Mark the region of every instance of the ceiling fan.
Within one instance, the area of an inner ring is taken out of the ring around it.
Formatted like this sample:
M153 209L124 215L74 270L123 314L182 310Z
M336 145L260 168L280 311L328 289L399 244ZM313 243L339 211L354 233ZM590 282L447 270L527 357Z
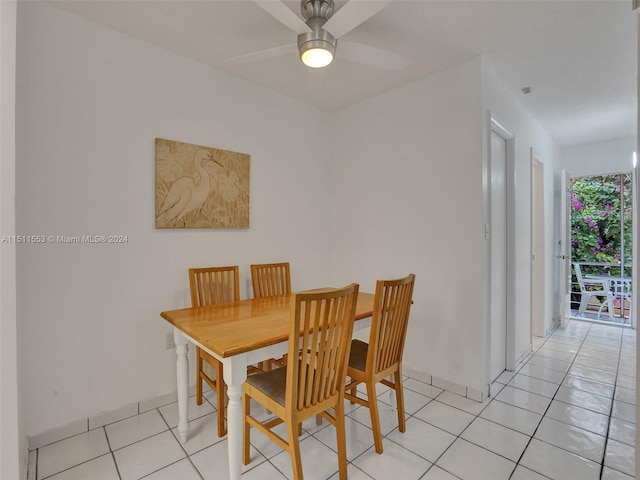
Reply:
M391 0L362 1L349 0L336 12L334 12L334 0L301 0L301 12L305 22L293 12L283 1L267 0L253 0L264 10L298 35L296 44L290 44L239 56L225 61L227 64L243 63L280 56L297 51L303 63L311 68L320 68L330 64L334 57L339 38L343 36L373 16L389 4ZM371 46L341 40L339 54L347 59L385 69L394 70L402 70L409 64L407 59L394 53Z

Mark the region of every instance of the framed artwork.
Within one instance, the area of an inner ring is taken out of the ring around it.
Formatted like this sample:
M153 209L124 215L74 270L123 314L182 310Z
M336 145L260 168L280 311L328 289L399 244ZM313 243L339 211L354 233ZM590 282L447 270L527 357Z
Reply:
M155 138L155 227L161 229L184 228L249 228L250 170L250 155L164 139Z

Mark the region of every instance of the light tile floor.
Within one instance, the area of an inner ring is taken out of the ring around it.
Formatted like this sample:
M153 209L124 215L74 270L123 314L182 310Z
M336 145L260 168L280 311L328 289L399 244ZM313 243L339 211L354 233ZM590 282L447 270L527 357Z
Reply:
M380 389L382 431L384 435L384 454L378 455L374 452L368 409L348 405L347 434L350 479L501 480L592 480L627 480L635 477L635 388L636 331L617 327L571 321L565 329L557 329L548 339L534 339L534 351L515 372L504 372L492 386L493 397L482 404L409 378L405 380L407 431L400 434L388 391ZM204 480L228 478L226 438L217 438L214 397L209 394L203 406L196 407L194 397L190 399L191 438L184 446L176 440L177 404L172 404L30 451L29 480ZM301 446L305 476L309 479L338 479L334 428L325 423L319 427L313 419L305 423ZM252 432L252 463L244 468L243 478L264 480L292 478L288 455L257 432Z

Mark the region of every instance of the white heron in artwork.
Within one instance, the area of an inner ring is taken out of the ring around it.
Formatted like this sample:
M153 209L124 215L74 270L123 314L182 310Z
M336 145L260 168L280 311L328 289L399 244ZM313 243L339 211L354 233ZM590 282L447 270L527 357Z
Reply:
M183 176L178 178L171 186L163 202L157 217L157 225L163 226L167 226L171 223L176 223L185 217L190 213L195 211L202 207L206 200L210 192L211 186L211 181L209 175L204 166L205 160L213 162L221 166L218 162L212 159L210 153L205 149L199 149L194 156L194 163L199 181L192 176Z

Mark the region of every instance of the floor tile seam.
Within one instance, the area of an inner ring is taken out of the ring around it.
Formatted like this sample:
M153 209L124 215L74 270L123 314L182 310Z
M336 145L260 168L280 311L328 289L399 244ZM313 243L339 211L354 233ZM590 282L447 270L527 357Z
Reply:
M517 465L516 461L490 449L485 446L480 445L462 436L467 430L471 424L469 424L460 434L456 439L461 439L475 446L494 454L504 459L505 459L514 464L514 470ZM505 428L509 428L502 425L501 426ZM530 442L527 442L527 446L528 444ZM522 435L529 436L524 434ZM516 430L510 429L514 431ZM523 432L517 432L522 433ZM494 423L496 422L491 422Z
M530 410L521 406L512 404L503 400L496 398L494 398L494 400L512 407L517 408L524 411L538 415L543 416L545 415L547 410L548 410L548 406L545 410L545 414L532 410ZM532 393L525 390L520 390L528 393ZM549 405L553 400L554 399L550 399ZM542 397L545 398L549 399L549 397ZM497 423L499 422L495 422L493 423ZM515 390L515 387L511 387L514 388ZM484 418L487 420L489 419Z
M618 368L616 368L616 372L609 372L605 370L601 370L601 369L589 366L582 365L578 363L577 365L575 362L575 358L573 362L572 360L572 366L580 367L584 369L594 370L596 372L600 373L609 374L614 373L617 378L618 372L617 374ZM619 365L619 353L618 355L618 359L614 361L617 362L616 365ZM580 376L575 374L574 374L574 376ZM603 383L607 383L605 382L600 382Z
M536 366L542 368L547 368L547 369L563 373L567 373L568 370L555 368L547 366L538 365L534 363L531 363L532 358L526 364L525 366L530 364L532 366ZM547 358L549 357L545 357L543 358Z
M550 416L549 417L546 412L544 416L561 423L595 434L603 437L607 436L597 432L581 427L560 419ZM602 413L587 409L586 408L564 402L561 400L554 400L553 401L567 405L585 410L591 413L595 413L606 417L608 415ZM607 431L609 427L610 418L607 423Z
M449 445L432 463L432 467L437 464L437 463L442 457L451 447L457 440L461 438L461 434L478 418L481 412L476 415L475 415L473 421L472 419L463 430L456 435L446 430L431 423L416 417L419 420L429 425L439 429L455 437L451 443ZM425 408L427 408L425 407L433 402L428 402L430 403L426 405L422 408L416 412L416 414L421 410ZM444 390L433 400L436 401L438 397L444 393ZM493 400L492 400L481 410L483 411L490 404ZM451 473L446 470L440 466L438 464L438 468L441 468L449 473ZM450 406L442 402L438 402L444 405L448 406ZM455 475L453 475L457 478L460 478ZM428 469L426 473L425 471L425 476L428 471ZM463 410L458 409L458 410L463 411ZM451 408L455 408L457 407L453 407ZM467 413L469 412L464 412Z
M560 386L562 384L552 381L542 378L536 377L532 375L529 375L525 373L521 372L517 373L520 375L526 376L533 379L542 381ZM513 385L509 385L514 388L518 388ZM538 393L537 393L539 395L543 396L545 396ZM536 393L537 392L530 392L532 393Z
M514 475L516 471L518 466L520 466L525 469L535 473L540 476L544 478L544 479L553 480L552 478L542 474L539 472L537 472L531 468L519 463L518 463L511 476L509 480L512 480L513 476Z
M431 469L436 468L437 468L444 471L448 474L455 478L455 479L462 480L464 479L462 479L448 470L447 470L441 466L434 463L433 463L429 469L421 476L419 480L420 480L424 479L427 474Z
M122 449L140 442L157 435L174 430L169 426L165 420L165 425L167 425L167 428L159 432L157 432L146 437L137 440L114 449L111 447L111 443L105 428L105 434L107 438L107 443L108 441L110 451L113 452L118 451ZM178 439L176 436L176 440L180 443Z
M489 449L486 447L477 444L461 436L468 428L470 424L459 433L455 439L442 453L433 464L446 471L450 474L450 472L439 465L437 463L451 448L458 440L464 441L474 446L492 454L500 457L504 459L513 464L512 470L509 476L510 477L513 473L518 464L517 462ZM455 475L457 479L460 478Z
M224 438L218 437L217 436L218 440L213 443L209 444L204 447L197 450L189 454L184 445L180 440L174 430L170 428L169 430L174 438L186 455L187 457L191 457L191 456L199 453L206 449L218 444L226 439L226 434ZM167 431L163 431L158 434L164 433ZM141 441L146 440L146 439L142 439ZM148 439L152 437L147 437Z
M609 443L609 433L614 405L615 394L617 386L618 373L620 366L620 360L622 352L622 339L618 348L618 359L616 371L616 378L613 387L611 402L609 410L607 426L605 437L605 441L603 451L603 455L602 459L600 463L600 478L604 471L606 455Z
M104 430L104 432L107 443L109 449L109 453L113 461L119 479L122 480L122 476L120 472L120 469L116 461L115 457L114 452L111 447L111 443L109 439L109 437L107 433L106 428L107 425L101 426ZM111 423L115 423L117 422L113 422Z
M139 477L139 480L143 480L148 477L155 474L164 469L172 466L184 460L185 460L185 458L181 458L160 468L148 473L141 477ZM194 468L199 477L203 480L203 477L200 472L191 461L188 455L186 457L194 467Z
M411 392L422 396L431 400L435 399L435 397L430 396L407 387L405 387L403 386L404 389L411 391ZM388 392L383 392L382 394L376 396L378 397L378 398ZM443 392L439 392L436 396L436 397L443 393L444 391L443 389ZM389 389L390 391L393 389Z
M578 430L595 435L604 439L606 439L607 435L600 434L596 432L593 432L577 426L575 425L569 424L560 420L558 420L552 417L548 417L544 417L547 418L552 421L563 424ZM545 441L542 438L538 437L534 437L541 441ZM544 442L547 443L551 443L549 442ZM563 447L558 447L561 448Z
M171 430L167 430L160 432L130 444L116 449L110 452L114 454L128 448L150 439L156 437L160 436L168 432L171 433L172 438L179 444L183 452L184 452L187 457L188 453L184 449L180 441L176 437Z
M54 476L68 471L79 466L83 465L95 460L109 455L112 456L112 452L110 451L80 462L64 469L51 474L45 477L40 478L36 476L37 480L46 480L51 478ZM116 463L116 467L118 474L119 478L121 478L119 471ZM115 464L115 458L114 461Z
M636 445L633 445L626 442L622 440L619 440L615 438L611 437L611 439L617 442L627 446L635 449L636 447Z
M611 404L609 412L609 420L607 428L602 462L601 471L601 477L604 471L605 462L609 445L610 437L609 433L611 426L611 420L613 416L614 402L617 387L618 373L616 370L616 377ZM619 371L621 352L621 346L619 350L618 363L618 369Z
M606 399L613 400L613 396L615 392L615 388L611 396L607 396L577 387L562 383L564 384L559 385L562 387L568 388L600 397ZM601 383L607 387L614 387L614 385L604 383L589 379L588 377L580 377L573 375L567 375L576 378L590 380L594 382ZM567 403L569 402L564 402Z
M591 377L587 376L572 374L573 373L568 373L570 376L595 382L600 383L606 386L613 387L615 386L615 383L608 383L600 380L596 380ZM594 395L602 396L604 395L601 395L596 394ZM564 386L568 386L563 384L562 384ZM573 388L575 387L570 387Z
M551 404L555 398L555 394L550 402L545 411L542 415L535 428L531 435L529 436L529 440L526 445L516 463L516 467L512 473L510 479L514 475L518 465L521 465L521 462L526 452L530 446L536 432L539 426L549 409ZM540 346L536 352L536 355L544 345L553 334L557 331L561 324L559 322L545 340ZM566 376L568 371L573 363L573 359L569 364L569 368L565 372L565 377L563 377L563 381ZM523 468L527 468L532 471L541 475L540 473L523 465ZM550 358L543 355L540 355L545 358ZM559 389L559 387L556 391L556 396ZM557 358L552 360L558 360Z
M551 405L555 399L560 389L561 383L556 390L547 407L542 415L530 437L529 441L526 446L516 463L520 464L524 455L531 444L539 428L542 421L546 416ZM570 363L569 368L563 377L562 382L563 382L569 374L569 371L573 365L575 358L575 354L574 357ZM587 334L591 329L592 325L589 325L589 327L587 330ZM579 352L581 347L579 347L577 353ZM541 442L542 440L537 439ZM555 329L559 328L559 326Z
M521 433L514 429L510 428L488 419L480 416L494 401L499 401L495 397L490 401L486 403L488 404L484 406L481 411L476 414L469 414L474 415L474 419L465 426L459 434L455 435L450 432L446 432L456 437L451 443L433 463L436 464L440 459L459 438L470 443L478 447L500 456L505 459L506 457L503 456L486 448L476 444L462 437L462 435L479 417L486 421L489 421L495 424L516 432ZM514 471L517 466L518 462L514 462L512 459L506 459L514 463ZM530 439L527 443L527 447L529 445ZM432 424L428 422L424 422L426 423ZM465 411L465 413L470 413L468 412ZM514 408L519 408L518 406ZM444 402L439 402L442 403ZM503 403L505 402L500 402ZM455 408L457 407L452 407ZM438 428L440 427L435 427ZM445 429L440 429L443 430ZM525 449L526 451L526 446ZM524 449L523 452L524 454ZM513 475L513 470L512 473Z
M395 427L388 435L383 436L383 451L384 449L384 439L407 451L425 461L429 463L430 467L436 463L433 462L419 453L404 446L390 438L389 435L397 430L399 431L399 427ZM375 444L373 444L359 455L352 460L354 461L360 457L373 448L375 448ZM436 428L436 426L423 421L425 423ZM444 450L446 451L451 445L455 440L455 438L450 445ZM453 435L445 430L439 429L447 433Z
M491 402L491 401L487 402L487 403L478 414L472 413L469 412L463 409L435 399L433 399L433 401L427 404L418 410L412 415L410 416L414 416L425 408L430 405L435 401L439 402L438 403L447 407L453 408L459 411L475 417L479 416L482 411L484 411ZM467 397L462 397L465 398ZM428 423L430 422L425 422Z
M534 439L541 443L557 449L568 453L593 464L600 467L600 475L597 477L600 478L602 474L602 468L604 465L604 455L605 451L603 451L603 459L601 462L597 462L560 446L552 444L543 440L540 438L532 436L529 443L528 443L518 461L517 464L520 465L523 457L529 447ZM540 472L535 470L531 467L522 464L523 467L533 471L548 478Z
M105 426L101 426L89 431L94 431L100 429L102 429L105 436L105 440L107 441L107 445L108 451L97 455L77 464L71 466L65 469L55 473L44 478L49 478L54 475L61 473L75 467L96 459L105 455L112 452L110 446L107 434L106 433ZM40 461L39 460L39 449L45 447L77 436L87 434L87 431L65 438L44 446L37 449L38 451L36 458L36 462ZM38 463L36 463L36 479L41 480L45 479L39 479L37 475L39 467ZM114 460L115 463L115 457Z

